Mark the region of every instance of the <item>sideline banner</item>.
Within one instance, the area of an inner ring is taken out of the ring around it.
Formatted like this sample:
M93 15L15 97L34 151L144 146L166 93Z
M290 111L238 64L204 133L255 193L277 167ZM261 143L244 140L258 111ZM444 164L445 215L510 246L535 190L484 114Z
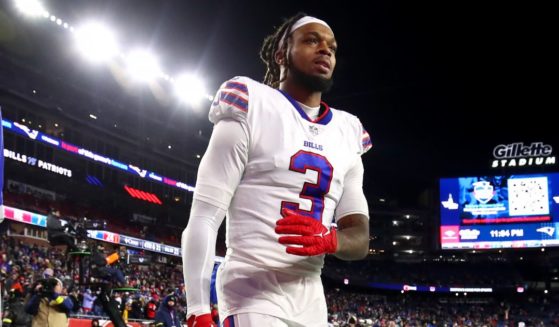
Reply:
M69 318L69 327L91 327L92 319L85 319ZM99 320L100 326L107 327L112 327L114 326L110 320ZM126 325L132 327L143 327L148 326L150 325L143 324L136 322L130 322Z

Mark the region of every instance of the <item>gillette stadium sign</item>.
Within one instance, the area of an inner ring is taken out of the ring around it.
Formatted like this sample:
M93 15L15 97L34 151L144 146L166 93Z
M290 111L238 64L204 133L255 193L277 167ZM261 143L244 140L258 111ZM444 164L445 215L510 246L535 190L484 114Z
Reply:
M553 149L551 145L545 144L542 142L534 142L529 145L519 142L520 143L504 144L497 145L493 150L494 159L491 168L517 167L532 166L554 165L556 162L556 157L552 155Z

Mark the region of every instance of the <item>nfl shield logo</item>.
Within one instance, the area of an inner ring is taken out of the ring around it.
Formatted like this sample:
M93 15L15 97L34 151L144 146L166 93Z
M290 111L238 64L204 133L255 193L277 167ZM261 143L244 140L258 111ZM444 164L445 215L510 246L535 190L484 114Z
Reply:
M317 126L309 125L309 130L312 135L317 136L319 134L319 130Z

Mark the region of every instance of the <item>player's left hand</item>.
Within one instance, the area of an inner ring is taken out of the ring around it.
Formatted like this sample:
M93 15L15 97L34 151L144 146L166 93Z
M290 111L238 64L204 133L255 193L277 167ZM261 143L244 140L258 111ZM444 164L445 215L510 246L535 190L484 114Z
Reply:
M313 256L336 252L337 248L337 237L335 228L328 229L319 221L309 217L301 215L289 209L282 209L283 218L277 221L275 231L278 234L287 234L291 236L280 236L279 243L287 245L286 252L290 254L305 256Z

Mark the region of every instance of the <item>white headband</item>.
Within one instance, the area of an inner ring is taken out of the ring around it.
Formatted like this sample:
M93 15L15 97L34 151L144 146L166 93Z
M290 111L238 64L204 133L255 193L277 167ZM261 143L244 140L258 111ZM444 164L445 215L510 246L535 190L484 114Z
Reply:
M295 30L303 26L311 23L315 23L320 24L331 29L329 25L324 21L314 17L310 16L304 16L294 23L289 32L290 33L291 33Z
M310 16L304 16L298 20L294 23L289 31L286 31L280 40L278 48L284 43L286 36L290 34L296 30L297 29L305 25L312 23L316 23L322 25L331 29L329 25L324 21L314 17Z

